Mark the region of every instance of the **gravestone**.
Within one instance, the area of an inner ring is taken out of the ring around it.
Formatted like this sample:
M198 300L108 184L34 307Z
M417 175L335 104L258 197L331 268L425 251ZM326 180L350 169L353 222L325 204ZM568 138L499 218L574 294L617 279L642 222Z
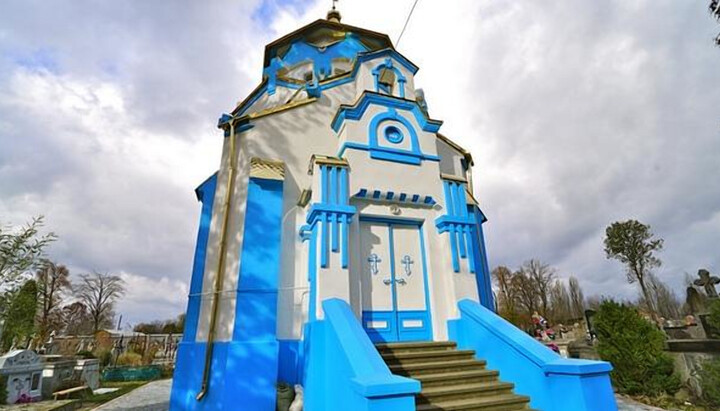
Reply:
M710 299L718 298L718 294L715 288L716 284L720 283L720 278L715 276L711 276L708 270L704 269L700 269L698 272L698 276L701 278L695 280L694 284L698 286L703 287L706 294Z
M13 350L0 357L0 375L4 376L7 382L7 404L24 403L41 400L42 388L42 371L44 365L39 357L35 352L28 350Z

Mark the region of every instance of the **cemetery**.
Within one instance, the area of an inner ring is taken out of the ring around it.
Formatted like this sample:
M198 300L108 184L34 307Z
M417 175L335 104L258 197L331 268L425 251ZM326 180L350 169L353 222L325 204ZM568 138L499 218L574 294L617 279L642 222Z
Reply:
M512 86L536 75L530 60L562 60L555 43L572 36L555 34L549 47L536 47L542 30L507 43L489 36L498 10L512 14L509 5L474 5L484 12L461 35L426 24L436 18L426 11L421 44L399 48L419 0L412 0L401 31L391 35L345 22L335 0L323 18L294 24L309 5L264 2L233 16L241 30L250 20L259 33L215 35L216 45L183 19L186 39L164 26L173 42L186 44L191 59L143 51L144 39L128 45L136 54L119 64L104 55L78 66L102 66L92 92L77 86L42 86L42 80L61 76L74 65L56 63L54 47L40 47L28 57L4 49L5 31L0 30L0 72L16 63L26 77L39 76L31 86L7 86L0 75L0 143L12 124L2 116L22 98L5 98L5 89L30 95L71 90L72 98L47 98L61 110L77 111L123 143L111 149L80 134L80 119L52 128L72 135L58 147L84 146L84 156L55 162L69 168L107 163L59 188L84 202L57 234L43 213L15 212L0 216L0 411L204 411L227 410L270 411L720 411L720 280L717 253L692 242L693 229L720 217L720 210L675 213L686 221L670 235L673 218L646 210L659 201L651 195L674 183L661 173L684 168L644 152L636 159L625 151L646 119L617 117L601 124L577 119L577 105L599 117L608 115L643 84L617 99L615 79L636 64L647 72L649 49L633 50L637 37L615 43L592 56L555 65L552 71L572 70L608 82L591 93L614 95L600 110L588 102L583 78L561 96L549 71L518 93ZM181 99L191 108L179 110L169 88L188 86L180 78L171 87L164 77L180 73L214 47L224 48L235 80L209 62L198 71L212 72L221 86L202 85ZM162 74L127 88L113 86L133 64L151 54ZM214 114L211 133L198 126L222 96L241 99ZM464 85L454 107L442 92L458 79L472 79L483 87ZM137 15L132 7L117 15L137 22L142 36L157 35L141 25L155 4ZM171 136L182 132L212 135L212 139L178 143ZM553 140L565 123L578 123L568 139ZM124 169L128 182L106 180L112 167ZM38 203L52 214L65 209L58 199ZM505 62L509 47L535 52ZM106 221L80 228L100 208ZM643 194L635 205L625 202L629 188ZM602 59L627 46L633 57ZM720 3L709 0L711 17L720 22ZM525 104L524 98L541 90L542 104ZM194 226L188 222L187 198L196 206ZM574 156L554 156L582 140ZM450 64L449 49L469 62ZM489 50L467 46L478 35ZM62 172L34 164L44 177ZM618 158L643 165L624 171ZM123 195L103 197L93 184ZM131 168L149 167L139 183ZM0 196L0 213L12 209L10 201ZM132 101L126 97L146 87L149 93ZM89 194L70 191L81 179ZM396 3L388 3L381 19L388 19ZM5 156L1 152L0 179L6 175ZM660 188L638 178L650 173ZM626 20L622 27L655 23ZM227 17L214 9L217 27ZM248 88L250 66L258 81ZM107 161L105 150L125 161ZM163 123L161 133L146 123ZM703 235L720 235L703 225ZM601 167L586 151L603 158ZM657 125L648 141L664 131ZM477 51L488 61L474 62ZM502 95L493 107L491 93ZM573 206L576 213L557 216ZM154 108L140 115L144 103Z

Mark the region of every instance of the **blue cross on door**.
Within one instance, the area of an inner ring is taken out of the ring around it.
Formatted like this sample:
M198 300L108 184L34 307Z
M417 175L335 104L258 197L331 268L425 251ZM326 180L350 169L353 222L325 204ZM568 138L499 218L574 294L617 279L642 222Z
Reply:
M405 255L400 262L404 265L406 277L411 275L411 269L410 265L414 263L414 262L409 255Z

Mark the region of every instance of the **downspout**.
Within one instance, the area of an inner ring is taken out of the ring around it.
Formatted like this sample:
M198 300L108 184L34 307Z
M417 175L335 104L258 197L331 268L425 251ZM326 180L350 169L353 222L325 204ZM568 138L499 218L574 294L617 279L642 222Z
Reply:
M223 217L221 230L220 251L217 267L216 277L214 282L213 297L205 358L201 389L196 396L196 400L199 401L208 393L216 325L218 314L220 294L222 291L226 250L226 244L230 211L230 206L234 191L236 174L237 158L235 151L235 128L234 124L235 118L233 115L230 120L230 143L228 159L229 163L229 174L227 186L227 192L223 206Z

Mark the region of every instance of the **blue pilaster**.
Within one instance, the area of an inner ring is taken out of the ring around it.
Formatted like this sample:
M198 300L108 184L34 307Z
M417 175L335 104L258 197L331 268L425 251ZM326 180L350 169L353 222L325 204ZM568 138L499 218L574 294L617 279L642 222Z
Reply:
M326 269L329 265L330 253L340 253L340 261L343 269L348 268L349 254L349 226L356 211L355 207L349 205L348 186L349 173L346 166L334 164L321 164L320 168L320 201L312 204L307 215L307 224L301 228L301 232L316 232L316 226L320 226L319 243L313 245L313 250L319 250L320 256L320 266ZM316 241L317 235L305 236L304 240Z
M249 178L248 195L235 310L235 320L232 339L228 346L225 374L225 404L244 404L244 409L270 410L275 408L275 388L277 381L279 361L279 343L276 337L278 287L281 250L281 237L283 181L269 179Z
M195 409L194 398L201 384L202 370L205 353L205 344L195 342L200 307L209 233L210 229L217 178L216 173L204 182L195 190L197 198L202 204L202 208L194 259L183 338L178 348L171 398L171 409L176 410L186 410Z
M477 232L475 228L475 219L473 214L468 211L465 195L465 184L456 181L448 180L443 180L446 214L436 219L436 223L439 233L447 233L449 238L452 266L454 272L460 272L460 266L461 260L468 260L468 268L470 273L476 273L477 267L475 250L472 249L475 243L471 238L477 236Z

